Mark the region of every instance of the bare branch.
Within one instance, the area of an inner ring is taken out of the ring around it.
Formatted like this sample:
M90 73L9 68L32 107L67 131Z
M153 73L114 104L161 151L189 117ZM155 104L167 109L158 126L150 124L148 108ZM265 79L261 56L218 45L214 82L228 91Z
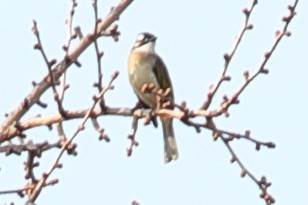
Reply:
M32 106L32 105L36 103L44 92L52 86L49 82L50 82L49 75L48 75L33 89L31 93L27 95L18 106L11 112L9 114L5 120L0 127L0 143L10 139L9 133L10 133L12 129L17 129L13 126L14 122L18 122L24 115ZM73 50L69 52L68 57L63 59L61 62L56 65L52 72L52 75L55 83L63 74L73 63L77 61L77 59L86 48L94 42L95 38L92 37L96 34L90 33L84 37L78 45ZM119 4L100 22L97 29L97 33L101 33L107 29L112 23L118 19L121 14L130 4L134 0L121 0Z
M71 146L72 142L77 136L79 133L85 129L85 123L86 123L95 107L99 102L102 98L105 93L113 87L112 84L118 75L118 72L115 72L111 78L111 79L107 87L104 88L97 97L94 98L94 102L90 109L85 115L82 120L81 124L78 127L74 134L63 144L61 149L55 161L52 165L50 169L46 172L42 174L42 178L41 178L33 189L30 195L29 196L28 202L30 202L34 203L42 190L42 189L46 183L47 180L53 171L57 168L59 168L59 163L61 158L65 151L71 152L75 152L75 150L76 146Z
M227 70L232 59L237 49L241 42L244 35L247 30L251 30L253 27L253 25L249 23L249 20L252 12L258 1L254 0L253 1L249 9L245 8L244 7L243 12L245 16L245 21L244 25L241 29L237 38L234 43L233 47L232 47L230 52L224 54L224 58L225 62L223 70L220 76L218 81L215 85L211 85L208 94L207 99L202 106L201 109L207 110L210 106L214 97L220 86L224 81L230 81L232 77L226 76L226 74Z
M127 149L127 156L131 156L133 151L133 147L136 146L140 145L139 144L136 140L136 134L138 127L138 119L137 117L133 117L132 126L132 130L131 134L128 135L128 139L131 141L130 145Z
M289 6L288 8L290 12L288 16L284 17L283 18L283 22L285 22L285 24L281 32L277 35L277 31L276 34L276 39L273 44L269 51L264 54L264 58L260 65L255 72L251 75L250 75L248 71L244 72L245 81L243 85L235 92L231 98L227 98L225 95L224 100L221 104L220 108L218 110L212 111L210 112L213 117L218 116L222 114L227 114L228 116L228 110L231 105L240 103L239 102L239 97L240 95L251 82L260 74L268 74L269 70L265 68L265 66L284 36L289 36L290 32L287 31L290 21L292 20L296 13L295 14L295 9L298 2L296 0L293 6Z

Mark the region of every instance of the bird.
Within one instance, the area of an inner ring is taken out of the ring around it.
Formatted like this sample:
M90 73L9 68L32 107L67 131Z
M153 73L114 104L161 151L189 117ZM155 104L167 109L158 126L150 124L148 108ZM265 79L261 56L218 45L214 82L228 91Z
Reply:
M160 56L155 52L155 46L157 38L156 36L148 32L144 32L139 34L132 48L128 58L128 74L130 83L133 89L139 100L144 105L154 110L158 108L157 96L152 93L160 90L164 92L168 91L170 93L167 98L167 99L172 105L174 101L174 95L171 80L166 66L164 62ZM173 118L159 117L162 125L164 141L164 159L165 163L178 159L179 155L173 127ZM154 85L153 92L151 93L146 92L145 93L143 89L145 85Z

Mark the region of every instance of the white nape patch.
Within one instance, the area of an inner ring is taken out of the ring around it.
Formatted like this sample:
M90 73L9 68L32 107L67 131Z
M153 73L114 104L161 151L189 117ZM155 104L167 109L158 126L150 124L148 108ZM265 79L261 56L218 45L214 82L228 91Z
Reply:
M138 34L137 41L143 41L145 37L144 34L140 34L139 36Z
M144 52L151 53L155 53L155 42L151 41L141 46L135 48L134 51Z

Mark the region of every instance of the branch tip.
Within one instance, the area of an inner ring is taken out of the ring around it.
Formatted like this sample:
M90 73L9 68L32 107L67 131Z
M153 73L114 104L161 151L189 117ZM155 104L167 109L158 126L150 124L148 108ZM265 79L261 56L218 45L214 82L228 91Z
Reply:
M242 178L246 176L247 172L245 169L242 169L240 176L242 177Z
M250 14L250 10L249 9L245 7L242 11L245 15L247 18Z
M231 56L227 53L226 52L223 56L226 62L229 62L231 60Z
M253 24L250 24L246 26L247 31L248 30L252 30L254 28Z

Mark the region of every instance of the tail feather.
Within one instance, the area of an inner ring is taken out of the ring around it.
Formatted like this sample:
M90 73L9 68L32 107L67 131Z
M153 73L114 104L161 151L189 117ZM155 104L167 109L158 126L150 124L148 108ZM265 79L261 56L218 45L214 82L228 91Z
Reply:
M164 141L165 161L166 164L172 160L176 160L179 156L176 141L173 128L173 121L174 120L170 119L161 118L162 125L163 129Z

